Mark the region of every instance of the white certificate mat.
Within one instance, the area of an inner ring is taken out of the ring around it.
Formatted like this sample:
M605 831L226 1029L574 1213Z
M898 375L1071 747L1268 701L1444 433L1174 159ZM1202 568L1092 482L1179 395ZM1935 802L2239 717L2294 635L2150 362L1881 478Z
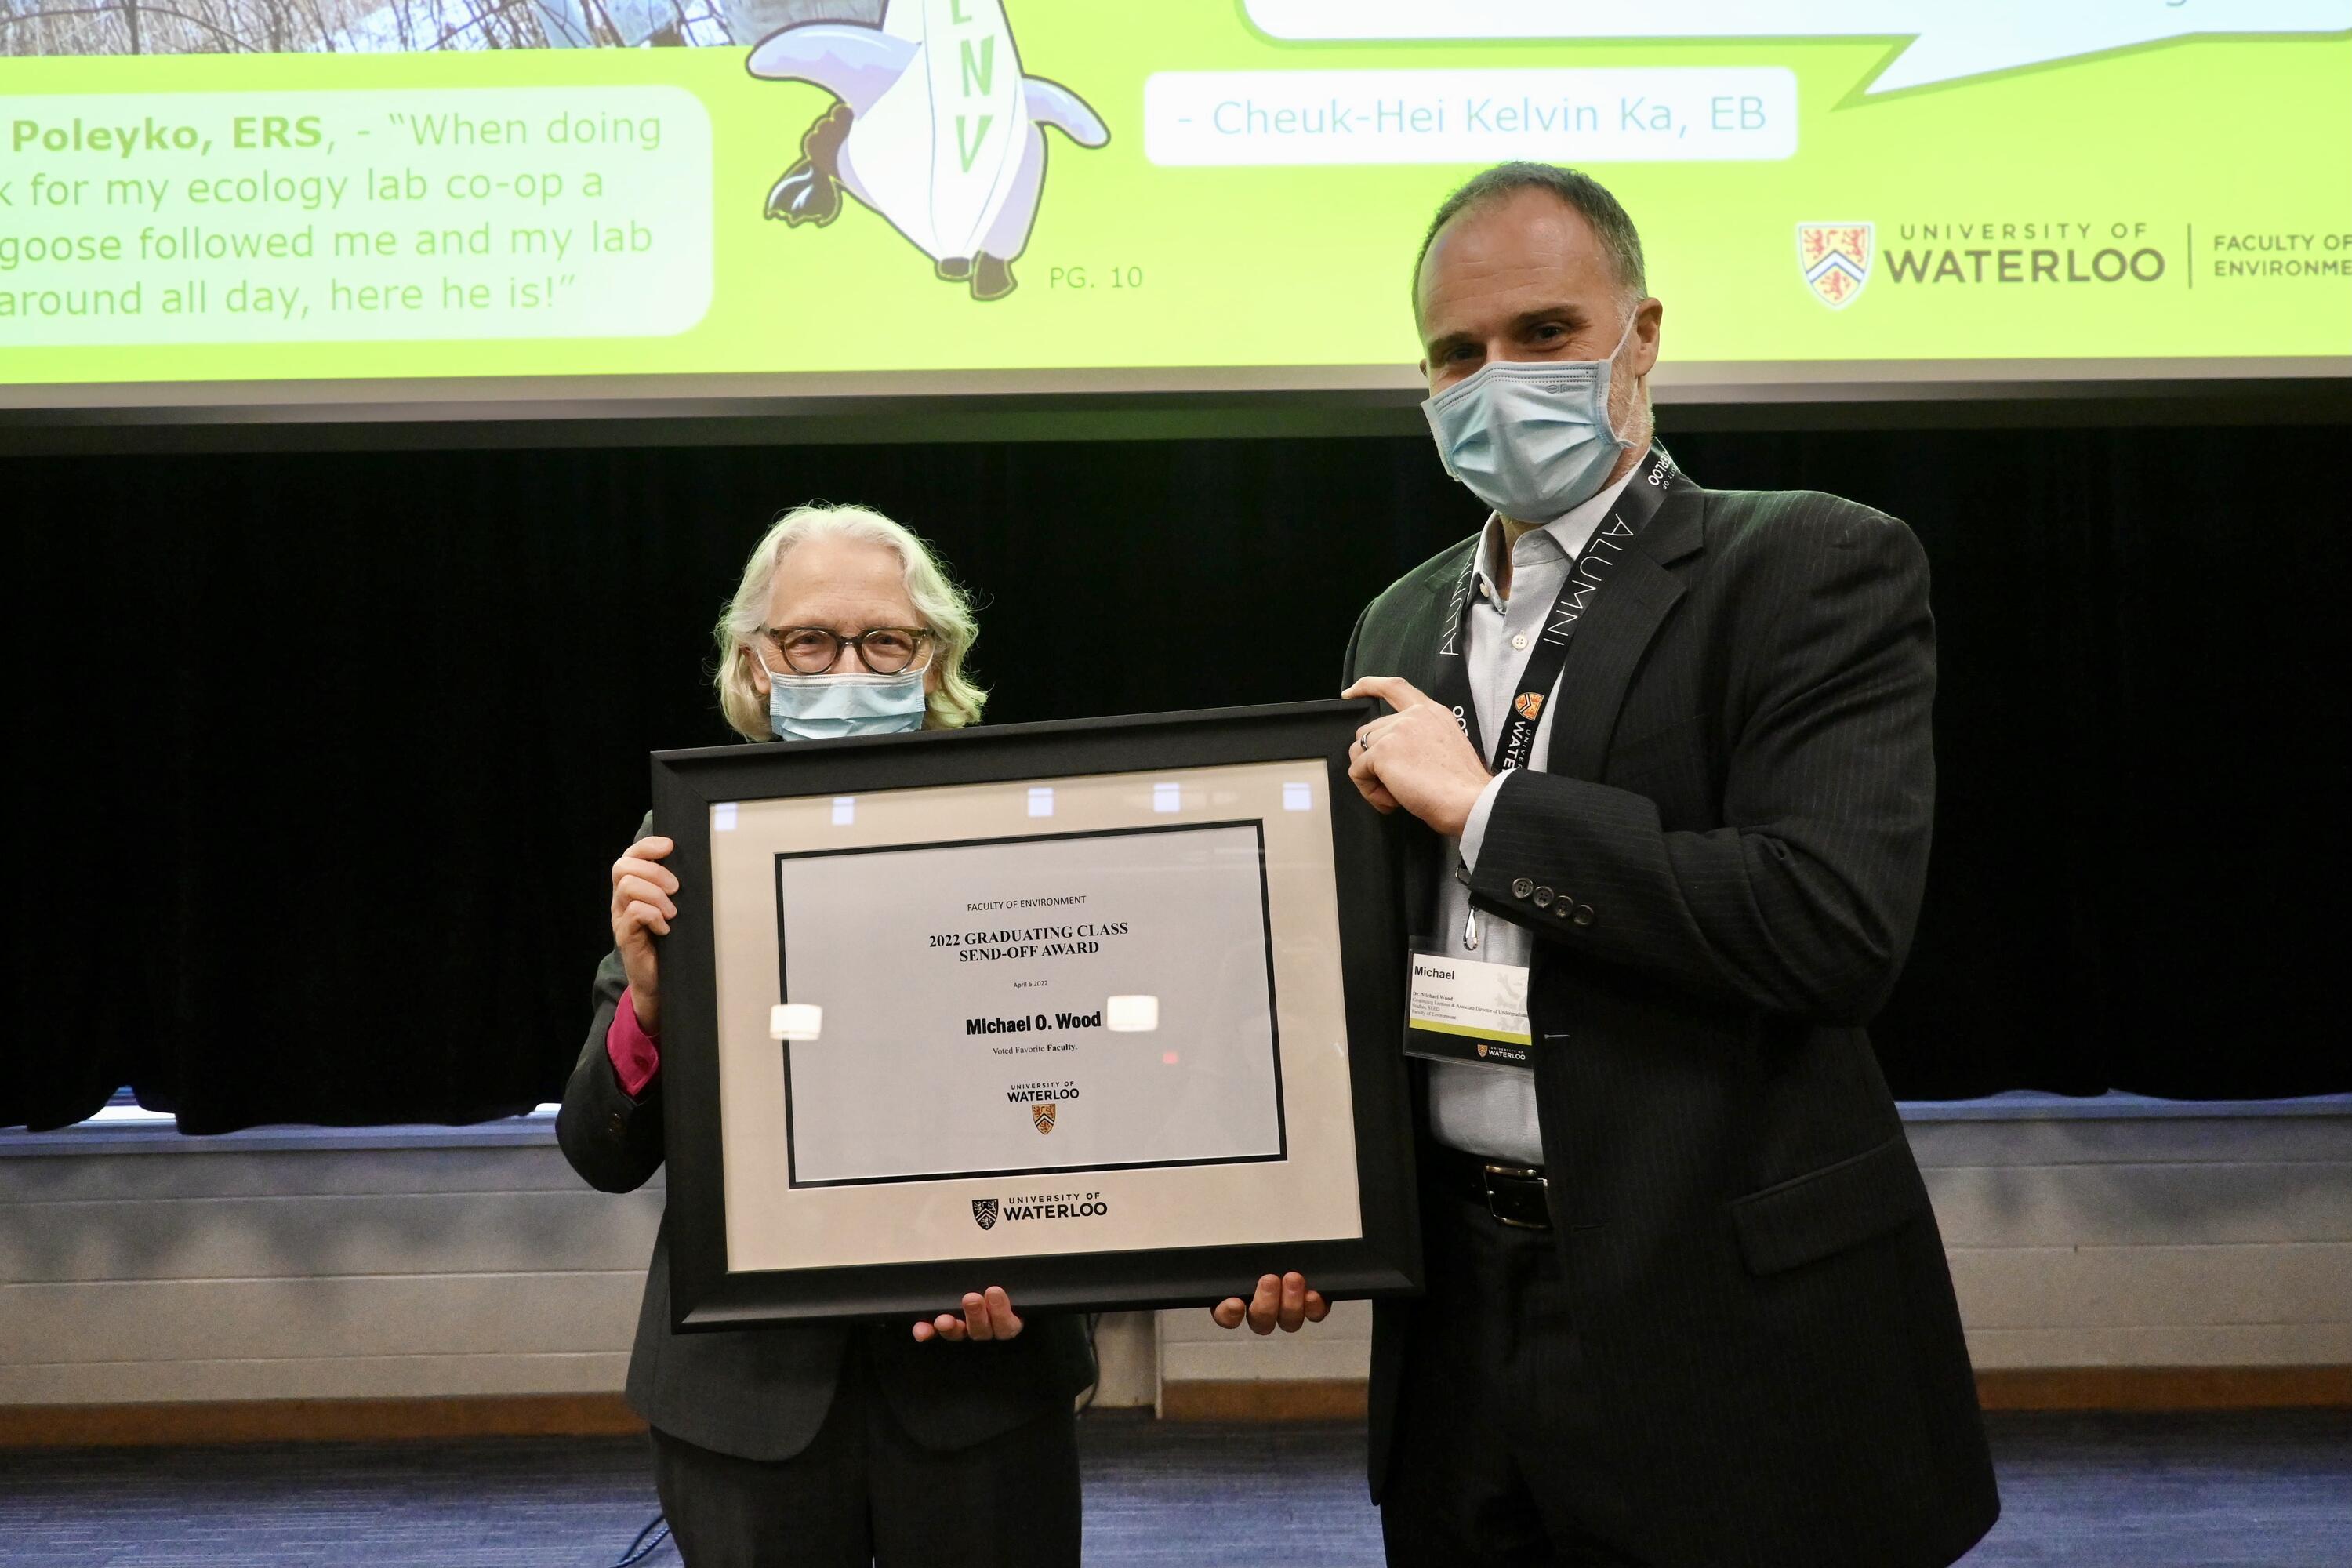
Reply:
M726 1268L731 1273L1362 1237L1328 762L1314 758L709 804L710 889L681 891L681 918L712 921ZM785 1002L823 1010L815 1039L771 1037L771 1011Z
M1153 826L776 857L781 995L823 1008L819 1038L782 1045L791 1184L799 1187L930 1175L1054 1174L1281 1158L1284 1134L1261 823L1253 820L1171 827ZM1153 997L1154 1028L1122 1031L1110 997ZM879 888L887 921L844 915L874 907Z

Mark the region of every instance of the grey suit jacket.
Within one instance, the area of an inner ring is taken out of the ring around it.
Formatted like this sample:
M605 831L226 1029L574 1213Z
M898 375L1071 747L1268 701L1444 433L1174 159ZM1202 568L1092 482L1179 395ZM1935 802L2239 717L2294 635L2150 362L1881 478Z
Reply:
M1081 1319L1068 1314L1028 1317L1023 1333L1007 1343L916 1344L908 1322L876 1326L795 1325L746 1331L677 1333L670 1329L667 1215L649 1267L626 1384L629 1404L654 1426L705 1448L761 1461L789 1458L808 1446L826 1418L844 1354L867 1354L894 1414L916 1441L940 1450L966 1447L1070 1404L1094 1378L1093 1360ZM558 1121L559 1142L576 1172L599 1190L619 1193L641 1186L663 1163L664 1137L659 1078L635 1100L623 1090L606 1053L605 1039L627 982L616 951L598 965L589 1034L565 1090Z
M1514 773L1497 793L1470 887L1474 905L1534 933L1528 1009L1551 1208L1581 1343L1582 1391L1622 1440L1591 1462L1607 1469L1649 1560L1682 1564L1946 1564L1990 1527L1999 1508L1969 1364L1935 1218L1864 1025L1887 994L1906 955L1926 875L1933 802L1934 639L1924 553L1901 522L1825 494L1712 492L1684 480L1653 519L1577 626L1559 686L1546 773ZM1345 675L1399 674L1431 690L1452 586L1474 540L1408 574L1365 609L1347 654ZM1402 1301L1376 1309L1370 1478L1377 1496L1394 1462L1395 1400L1412 1307ZM1444 865L1441 839L1398 814L1408 929L1425 929Z

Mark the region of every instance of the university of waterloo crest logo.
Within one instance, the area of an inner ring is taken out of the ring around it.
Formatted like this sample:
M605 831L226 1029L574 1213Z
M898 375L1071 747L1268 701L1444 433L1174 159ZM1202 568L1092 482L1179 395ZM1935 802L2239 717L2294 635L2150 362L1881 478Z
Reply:
M1040 1134L1050 1134L1055 1125L1057 1118L1056 1107L1052 1101L1033 1102L1030 1109L1033 1120Z
M1538 718L1546 701L1546 694L1539 692L1525 692L1515 698L1514 708L1523 718L1532 721Z
M971 1205L973 1217L979 1227L984 1231L992 1229L997 1222L999 1215L999 1199L992 1197L971 1200Z
M1873 223L1808 223L1796 226L1800 267L1808 286L1818 300L1832 310L1843 310L1858 299L1869 280L1874 252Z
M1478 1041L1475 1045L1475 1050L1478 1057L1484 1058L1489 1055L1489 1046L1487 1042Z

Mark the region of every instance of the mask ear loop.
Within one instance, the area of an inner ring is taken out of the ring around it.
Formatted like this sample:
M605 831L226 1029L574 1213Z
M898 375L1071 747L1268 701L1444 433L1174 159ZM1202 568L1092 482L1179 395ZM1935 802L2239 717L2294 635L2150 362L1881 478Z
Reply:
M1639 319L1640 302L1639 301L1630 314L1620 338L1609 355L1602 362L1612 364L1630 339Z
M1621 336L1609 356L1600 362L1613 386L1616 361L1628 342L1639 319L1641 301L1637 303L1628 319ZM1618 443L1621 449L1630 449L1633 443L1618 431L1613 411L1608 408L1604 398L1603 414L1608 421L1608 429L1611 438Z

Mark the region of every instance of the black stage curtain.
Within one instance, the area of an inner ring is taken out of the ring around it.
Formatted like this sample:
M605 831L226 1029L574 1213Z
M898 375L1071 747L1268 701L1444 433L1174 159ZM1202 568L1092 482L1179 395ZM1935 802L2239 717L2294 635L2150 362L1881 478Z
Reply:
M807 498L870 502L927 531L984 599L977 661L1005 721L1327 695L1352 616L1377 588L1476 524L1478 510L1418 438L28 458L0 460L0 506L12 520L16 774L12 1062L0 1076L0 1124L72 1122L126 1081L194 1132L274 1122L467 1121L554 1098L583 1035L591 966L607 945L605 870L645 808L648 749L726 739L707 687L710 623L766 519ZM1946 1099L2021 1087L2230 1099L2352 1089L2326 976L2342 957L2347 539L2352 445L2340 426L2281 434L2210 428L1680 436L1676 456L1710 486L1830 489L1906 518L1932 557L1941 635L1940 818L1927 906L1907 975L1874 1033L1898 1095Z

